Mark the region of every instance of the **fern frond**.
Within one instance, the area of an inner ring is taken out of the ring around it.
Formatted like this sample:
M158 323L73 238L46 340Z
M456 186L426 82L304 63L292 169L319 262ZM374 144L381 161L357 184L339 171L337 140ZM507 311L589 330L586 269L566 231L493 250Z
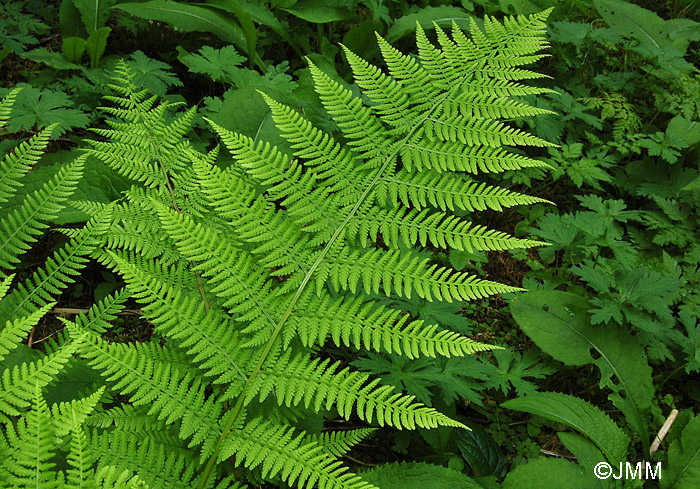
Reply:
M13 319L8 321L0 331L0 361L2 361L8 353L16 348L29 332L56 303L52 302L37 310L27 316ZM9 287L12 276L5 281ZM3 294L0 289L0 301Z
M26 174L39 160L47 146L51 135L58 125L57 123L47 127L28 140L21 143L11 152L5 155L0 165L0 204L8 201L15 193L17 188L21 186L20 178Z
M466 147L460 142L443 141L415 138L400 148L400 155L407 171L412 172L426 170L433 170L439 173L450 171L477 173L494 173L530 167L548 167L546 163L523 156L510 153L500 148L473 146Z
M88 432L88 442L91 450L98 458L102 468L112 466L121 471L128 470L137 472L139 476L151 489L189 489L193 487L194 479L197 468L197 460L192 454L178 446L171 446L160 443L152 437L116 430L104 431L93 429Z
M405 355L409 358L416 358L422 355L431 357L440 356L461 356L490 349L489 345L482 344L449 330L441 329L436 325L425 325L423 321L411 321L408 316L395 309L390 309L360 297L347 297L335 299L308 294L307 298L301 300L296 313L290 319L289 325L284 337L288 343L295 333L305 346L322 345L328 340L332 340L334 344L389 353Z
M164 228L176 242L181 253L194 264L194 269L199 271L214 284L213 293L225 300L223 304L231 313L236 315L236 320L250 322L249 326L242 331L247 334L255 333L262 335L257 341L265 341L274 326L277 315L277 308L275 299L276 293L268 273L257 269L253 257L244 251L233 247L215 230L206 228L184 216L180 216L161 205L156 205Z
M264 366L261 372L250 384L246 394L245 402L249 403L257 396L261 401L273 392L278 403L290 407L303 402L306 408L312 407L314 411L335 407L340 415L347 419L356 413L361 419L370 423L375 419L380 426L388 425L399 429L432 428L439 426L463 426L458 422L452 420L435 410L414 401L415 397L395 393L393 386L378 386L379 379L370 380L370 374L340 368L341 362L333 363L329 360L311 359L305 354L292 354L291 350L287 350L282 356Z
M5 414L11 416L17 416L22 413L18 410L29 407L35 394L35 389L40 389L49 384L53 379L63 368L72 357L77 348L77 343L70 343L63 346L55 352L44 356L32 362L26 362L9 369L2 370L0 381L0 414Z
M37 380L26 385L26 391L30 396L32 408L27 415L20 419L16 426L17 434L12 429L8 433L10 437L10 442L14 449L11 453L11 462L9 466L11 474L10 484L14 487L38 487L52 489L61 487L64 481L62 473L51 470L57 465L52 460L55 453L53 422L45 401L41 393L41 383Z
M358 429L325 432L319 435L313 435L308 437L323 447L327 451L335 456L340 457L349 451L353 447L377 430L370 428L362 428Z
M205 383L189 369L163 361L163 356L156 361L145 347L112 343L108 343L95 334L81 329L68 321L65 325L73 338L84 341L79 351L109 382L113 382L113 389L130 397L134 405L151 405L148 414L156 414L169 425L179 420L179 433L182 438L191 438L190 446L197 446L206 441L204 451L210 449L211 436L219 433L218 417L222 406L212 397L205 395Z
M111 251L110 255L129 285L129 289L135 298L143 303L144 312L161 334L179 341L179 345L206 374L217 379L217 382L229 383L240 377L245 381L246 377L241 368L247 359L240 351L232 348L240 342L236 329L221 327L230 322L230 318L226 317L214 307L207 311L200 298L189 296L176 286L168 283L146 269L137 267L118 254Z
M95 408L104 392L105 388L104 385L91 395L81 399L58 403L51 406L50 411L53 420L55 424L55 436L62 437L72 432L76 432L80 430L85 421Z
M365 105L347 89L331 78L309 61L309 69L314 80L316 92L318 93L325 108L341 129L344 135L348 140L347 144L359 155L365 160L377 159L391 154L391 140L387 132L377 119Z
M82 425L95 407L104 392L104 386L91 395L83 399L62 403L52 406L51 411L55 427L55 436L60 438L70 433L71 437L70 451L67 458L70 468L66 472L68 486L77 487L90 487L94 480L94 457L88 446L86 435Z
M224 172L214 166L196 159L194 164L202 186L211 206L236 232L237 238L254 246L252 253L257 256L259 262L268 268L273 275L284 276L299 271L306 273L312 264L308 251L309 241L305 234L289 219L285 218L284 214L276 211L274 204L261 196L256 196L256 192L248 183L228 172Z
M304 434L296 433L290 426L278 425L260 417L249 420L226 439L218 458L222 461L235 454L236 463L251 468L261 466L262 477L273 477L279 474L282 480L288 484L308 489L315 487L322 489L376 489L371 485L365 482L356 475L347 471L337 459L324 451L323 447L313 442L305 442Z
M69 164L62 167L57 174L40 188L25 197L20 208L11 212L0 220L0 234L4 237L0 245L0 268L8 268L20 261L17 256L31 248L30 244L36 241L36 236L40 235L48 226L47 222L56 217L60 212L77 187L78 182L82 175L85 159L81 157Z
M482 279L435 265L428 265L428 259L413 253L403 253L397 250L386 251L377 249L362 251L358 250L350 251L343 249L340 253L320 267L316 280L317 294L328 279L334 287L356 293L360 288L367 293L383 293L389 296L393 291L400 297L410 298L414 290L422 299L433 300L444 300L450 302L454 300L473 300L483 298L493 294L514 292L522 289Z
M469 211L479 211L489 209L500 211L504 208L520 205L551 202L543 199L474 181L465 180L450 174L412 173L401 171L390 177L385 177L378 182L375 196L377 203L381 205L388 199L391 206L395 207L400 204L420 210L429 206L436 207L443 211L459 209Z
M426 209L420 210L408 210L399 207L392 209L378 209L373 212L359 216L348 233L348 239L359 238L362 247L367 247L369 239L376 242L380 233L384 243L393 248L399 248L400 242L409 247L419 244L424 247L430 245L445 249L455 249L471 252L475 250L501 250L532 247L547 244L536 240L519 239L502 232L488 229L483 226L475 225L451 215Z
M18 87L11 90L0 102L0 128L3 128L9 120L12 110L12 108L16 100L17 95L22 91L22 87Z
M95 481L100 489L150 489L149 485L145 484L143 480L138 476L133 474L129 469L124 470L120 472L113 466L105 466L98 470L95 476Z
M111 220L111 212L109 208L105 213L91 220L81 230L76 230L73 236L65 246L56 251L52 257L47 258L45 266L37 270L26 282L22 283L0 303L0 322L8 321L10 318L29 314L51 302L54 294L57 294L75 280L76 276L89 260L88 256L100 243L100 237L107 229Z
M315 236L309 244L314 245L327 241L342 221L342 215L336 205L328 205L334 200L330 190L324 187L317 187L313 174L304 174L301 165L267 143L261 142L256 143L249 137L231 132L215 124L211 123L228 149L238 159L238 164L263 185L268 186L267 192L271 200L281 200L287 209L287 214L300 226L302 230Z

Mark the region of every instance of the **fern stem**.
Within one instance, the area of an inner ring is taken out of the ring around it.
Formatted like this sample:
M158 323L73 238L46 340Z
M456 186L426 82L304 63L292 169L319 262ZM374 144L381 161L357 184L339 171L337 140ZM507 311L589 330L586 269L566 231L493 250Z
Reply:
M382 165L346 217L336 230L304 277L284 314L278 322L259 359L254 369L248 377L236 402L225 422L223 430L205 467L196 489L203 489L216 463L218 453L226 437L231 433L233 424L242 410L247 389L259 373L284 325L292 313L296 304L314 273L324 260L330 249L347 225L357 212L400 150L420 127L425 123L437 107L449 96L451 92L459 89L460 85L457 85L440 97L406 135L403 139L386 158Z

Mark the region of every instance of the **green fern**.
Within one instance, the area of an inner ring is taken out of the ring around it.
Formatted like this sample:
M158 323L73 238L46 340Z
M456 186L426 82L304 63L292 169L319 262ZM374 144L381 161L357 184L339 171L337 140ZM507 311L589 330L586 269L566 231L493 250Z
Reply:
M517 286L500 284L434 264L429 249L502 250L540 245L538 241L513 237L455 216L452 211L494 210L546 201L482 183L480 175L546 164L510 151L513 145L553 146L508 124L509 120L549 113L518 100L520 96L549 92L520 82L544 76L521 67L543 58L546 12L530 16L485 21L483 30L473 23L468 36L454 24L451 37L436 25L437 47L417 28L418 58L406 56L378 37L388 75L344 48L364 101L309 63L316 91L340 133L331 135L316 128L300 114L264 95L274 121L293 153L211 124L233 157L224 171L217 166L219 147L204 155L185 138L196 111L192 109L166 117L173 108L135 89L127 66L119 65L108 129L94 130L103 140L90 142L89 153L137 182L119 203L109 207L85 202L79 207L95 218L108 212L104 246L92 255L121 275L163 344L113 344L77 321L65 323L82 356L104 375L111 391L129 397L132 404L94 416L89 438L99 452L99 466L116 459L118 471L133 457L135 469L154 487L210 487L236 474L239 481L269 481L302 487L370 489L360 477L347 471L338 457L365 434L315 436L295 427L301 413L327 413L405 429L463 425L364 374L315 353L329 340L338 345L408 356L460 356L491 348L451 331L420 321L369 296L418 297L428 300L463 301L520 290ZM147 453L135 453L127 446L140 436Z
M117 473L113 467L95 471L94 462L96 458L88 444L83 425L104 394L104 386L85 398L49 407L44 397L44 390L72 359L79 345L61 335L49 352L35 360L0 369L0 488L40 487L49 489L82 487L103 488L146 487L128 470ZM20 262L19 258L46 229L49 221L59 214L74 191L83 169L83 157L65 165L51 180L25 197L18 209L7 213L3 207L22 185L22 179L38 161L49 142L49 137L56 126L51 126L20 145L12 153L5 155L0 166L0 222L0 272L3 276L0 286L0 360L6 360L19 347L29 333L56 304L55 299L75 278L88 260L87 256L100 244L100 234L105 231L111 218L107 209L81 229L65 230L70 239L27 279L12 288L16 273L3 274ZM123 301L123 295L111 298L97 305L77 321L84 329L105 331ZM14 90L0 102L0 125L9 119L12 102L19 90ZM65 455L66 471L58 470L56 462L59 453Z

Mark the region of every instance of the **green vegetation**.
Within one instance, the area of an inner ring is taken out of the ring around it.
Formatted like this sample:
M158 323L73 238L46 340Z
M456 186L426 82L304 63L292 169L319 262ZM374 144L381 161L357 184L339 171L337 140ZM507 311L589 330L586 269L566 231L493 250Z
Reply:
M695 1L549 0L331 0L147 0L14 0L0 4L0 365L0 488L282 488L359 489L696 488L700 483L700 8Z

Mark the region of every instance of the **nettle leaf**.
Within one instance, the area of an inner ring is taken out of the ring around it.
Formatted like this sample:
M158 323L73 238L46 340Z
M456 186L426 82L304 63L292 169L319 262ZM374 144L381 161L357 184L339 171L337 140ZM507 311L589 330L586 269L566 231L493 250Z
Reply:
M631 427L641 438L647 453L649 434L648 422L653 392L650 368L644 350L635 338L623 329L591 326L589 317L590 303L579 295L558 291L532 291L520 295L511 302L510 308L514 318L523 331L543 350L556 359L568 365L578 366L593 363L601 370L600 386L611 389L610 400L622 411Z
M523 397L506 401L501 405L507 408L526 412L544 417L552 421L563 424L584 434L601 449L610 463L616 465L623 461L629 444L629 440L626 434L602 411L593 405L579 398L560 393L550 392L536 392Z
M233 73L233 68L239 66L246 61L246 58L240 55L237 51L234 46L229 45L220 49L216 49L209 46L204 46L196 53L189 53L178 46L179 60L189 68L191 72L205 74L215 81L232 83Z
M502 478L505 474L507 469L507 460L505 456L496 444L492 437L477 424L473 422L465 422L469 430L461 429L457 429L455 433L455 440L459 449L465 460L477 475L482 476L495 475Z
M563 21L559 22L552 22L551 25L553 31L551 37L553 41L565 43L571 43L577 46L581 46L583 43L586 37L592 30L591 25L586 23L575 23Z
M7 126L8 131L15 131L41 129L55 123L59 123L55 133L58 137L73 128L85 128L89 122L89 118L86 113L73 107L74 103L68 95L61 91L41 90L24 83L20 83L16 86L24 89L17 95L16 102L12 110L12 114ZM5 96L5 91L0 91L0 96Z

